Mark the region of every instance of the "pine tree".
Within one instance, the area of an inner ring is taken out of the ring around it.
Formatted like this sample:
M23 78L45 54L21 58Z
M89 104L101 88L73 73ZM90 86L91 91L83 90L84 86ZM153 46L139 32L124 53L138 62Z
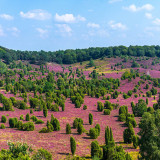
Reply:
M66 126L66 134L71 134L71 127L69 123L67 123Z
M30 121L30 116L28 112L26 115L26 121Z
M112 129L110 127L110 141L114 141L113 136Z
M110 140L110 131L108 125L106 129L105 127L105 141L106 145L108 145Z
M128 128L124 130L123 135L124 143L132 143L133 141L133 136L135 135L132 124L131 124L129 121Z
M84 131L83 124L79 123L78 122L78 126L77 130L78 134L80 134L81 135Z
M95 127L98 131L98 137L100 134L100 125L98 124L97 123Z
M47 120L47 132L52 132L54 129L52 124Z
M74 138L72 137L70 137L70 146L72 155L75 155L76 149L76 142Z
M50 123L53 125L54 131L59 131L60 129L60 124L57 118L54 118L53 123Z
M91 156L92 158L97 157L97 159L101 158L102 156L101 148L100 147L97 141L93 141L91 144Z
M93 116L90 112L89 114L89 124L92 125L93 121Z
M43 113L44 117L47 117L48 113L48 110L45 104L43 108Z

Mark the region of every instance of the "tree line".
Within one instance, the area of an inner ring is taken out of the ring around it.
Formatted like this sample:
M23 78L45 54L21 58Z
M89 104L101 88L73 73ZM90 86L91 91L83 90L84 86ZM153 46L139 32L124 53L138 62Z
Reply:
M42 50L40 51L24 51L8 49L0 46L0 59L6 60L5 61L5 63L9 64L10 62L18 60L28 60L32 63L35 64L40 64L48 62L55 62L61 64L71 64L79 62L87 61L91 59L96 59L106 57L120 56L125 55L132 56L136 56L141 57L139 56L156 57L154 56L160 57L160 46L156 46L154 45L150 46L144 45L146 46L128 46L130 47L122 46L104 47L100 47L84 49L74 49L76 50L71 49L55 51L49 51L47 52Z

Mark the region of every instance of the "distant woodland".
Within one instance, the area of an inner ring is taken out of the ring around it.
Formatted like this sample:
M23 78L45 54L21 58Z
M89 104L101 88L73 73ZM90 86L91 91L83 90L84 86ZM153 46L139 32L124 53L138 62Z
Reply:
M154 46L132 46L126 47L126 46L106 47L100 47L84 49L79 49L71 50L73 49L54 51L49 51L47 52L42 50L40 51L24 51L8 49L0 46L0 59L2 59L8 64L13 61L20 60L27 60L31 62L29 63L36 64L43 64L47 62L55 62L59 64L72 64L74 63L86 61L92 59L96 59L105 57L122 56L136 56L141 57L139 56L156 57L154 56L160 57L160 46L156 46L152 45Z

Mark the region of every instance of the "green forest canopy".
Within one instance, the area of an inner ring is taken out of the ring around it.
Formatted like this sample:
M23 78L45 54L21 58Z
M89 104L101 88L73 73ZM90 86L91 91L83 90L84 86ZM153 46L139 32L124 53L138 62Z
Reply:
M106 56L108 57L125 55L132 56L138 56L138 57L142 56L155 57L155 56L160 57L160 46L156 46L152 45L154 46L130 46L128 47L124 46L104 47L100 47L84 49L77 49L73 50L71 49L55 51L49 51L47 52L42 50L40 51L24 51L8 49L0 46L0 59L3 59L8 64L13 61L20 60L28 60L32 63L40 63L40 64L48 62L55 62L61 64L72 64L77 62L81 62L90 60L91 58L94 59L102 58Z

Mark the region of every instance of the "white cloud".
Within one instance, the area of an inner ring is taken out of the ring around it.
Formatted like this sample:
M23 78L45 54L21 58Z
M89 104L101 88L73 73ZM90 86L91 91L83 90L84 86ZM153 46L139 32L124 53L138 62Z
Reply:
M55 18L55 19L57 22L70 23L81 21L85 21L86 20L83 16L82 18L79 14L76 18L73 14L68 14L60 15L56 13Z
M120 2L124 0L110 0L107 2L111 3Z
M153 17L151 13L145 13L146 18L150 19L154 18Z
M123 7L123 9L133 12L137 12L143 10L150 11L154 9L154 7L150 4L146 4L140 7L138 7L134 4L131 5L127 7Z
M4 31L1 25L0 26L0 36L5 36Z
M147 32L152 32L150 31L156 32L154 31L159 32L160 32L160 26L153 26L151 27L146 27L145 30Z
M12 35L17 37L20 32L20 30L16 27L11 27L13 28L8 28L9 31L11 31Z
M15 18L13 16L6 14L2 14L1 13L0 18L7 20L13 20Z
M123 24L119 22L120 23L115 23L115 21L111 21L108 23L111 28L115 30L126 30L127 29L126 25Z
M72 30L69 25L65 24L56 24L56 25L58 28L60 33L64 36L67 34L67 35L71 36L72 34Z
M36 29L39 33L41 38L45 38L48 37L48 30L40 28L36 28Z
M156 25L160 25L160 19L158 18L157 18L152 22Z
M92 28L100 28L100 25L95 23L89 23L88 22L87 27Z
M21 17L24 18L29 19L42 20L46 20L51 19L52 15L51 17L51 14L44 10L38 9L36 10L29 11L25 13L21 11L20 14Z

